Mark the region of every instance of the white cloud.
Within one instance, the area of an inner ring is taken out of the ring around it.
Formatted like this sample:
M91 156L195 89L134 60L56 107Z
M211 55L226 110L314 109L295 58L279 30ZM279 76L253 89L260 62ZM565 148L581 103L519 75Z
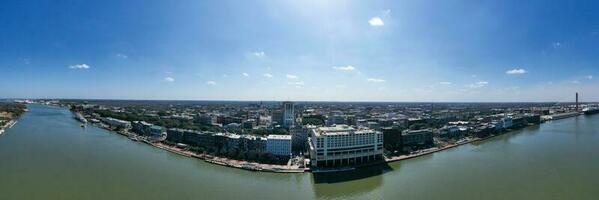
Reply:
M273 75L269 73L265 73L264 76L268 78L272 78L273 76Z
M586 79L591 80L594 78L592 75L589 75L585 77Z
M85 64L75 64L77 65L72 65L68 67L71 69L89 69L90 67L89 65Z
M257 52L252 52L252 56L253 55L259 58L262 58L266 56L265 52L261 51L255 51Z
M368 78L367 80L368 82L377 83L382 83L386 81L387 80L375 78Z
M466 87L473 88L480 88L485 86L488 85L489 82L485 81L478 81L478 82L467 85L466 86Z
M575 80L570 83L575 84L579 84L581 82L577 80Z
M289 85L304 85L304 82L302 81L299 81L295 82L288 82Z
M249 74L247 73L243 73L241 74L245 77L249 77Z
M383 20L379 17L374 17L372 18L367 22L371 25L369 26L384 26L384 24Z
M442 81L444 82L439 82L439 84L444 85L451 85L452 83L453 82Z
M514 69L506 71L506 74L513 75L519 75L527 73L528 72L524 69L518 68L520 69Z
M123 59L127 59L129 57L126 55L121 53L117 53L119 54L116 54L116 57Z
M176 80L172 77L165 77L164 80L168 82L173 82Z
M355 67L351 66L352 65L348 65L346 66L333 66L333 69L341 71L351 71L355 70Z
M297 79L298 77L296 75L288 74L287 73L286 78L291 79Z
M216 82L214 81L208 81L207 80L206 85L216 85Z

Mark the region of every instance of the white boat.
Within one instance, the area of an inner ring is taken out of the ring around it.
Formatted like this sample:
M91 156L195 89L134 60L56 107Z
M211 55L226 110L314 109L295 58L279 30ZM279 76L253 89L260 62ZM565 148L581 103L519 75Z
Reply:
M586 108L581 111L585 112L583 113L587 115L595 114L599 113L599 108L595 107L588 107L590 108Z

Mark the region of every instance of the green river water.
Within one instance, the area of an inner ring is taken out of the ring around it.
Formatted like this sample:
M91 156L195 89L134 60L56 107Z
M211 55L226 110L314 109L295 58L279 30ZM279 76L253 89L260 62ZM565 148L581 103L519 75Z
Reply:
M131 141L125 137L93 126L82 128L67 109L37 105L28 105L30 110L19 119L17 124L0 136L0 199L47 199L51 200L118 199L304 199L503 199L599 199L599 115L583 116L555 121L513 132L482 142L462 146L434 154L383 166L368 168L346 173L322 175L304 174L281 174L254 172L213 165L202 161L173 154L144 144Z

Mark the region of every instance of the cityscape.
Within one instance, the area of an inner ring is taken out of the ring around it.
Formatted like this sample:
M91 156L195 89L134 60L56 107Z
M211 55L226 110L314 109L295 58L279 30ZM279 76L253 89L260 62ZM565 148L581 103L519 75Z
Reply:
M505 1L329 0L166 1L152 0L25 1L5 0L0 8L0 200L98 200L113 199L150 200L183 199L332 200L427 199L492 200L517 199L528 200L598 200L599 170L599 58L599 2L578 0L570 1Z
M89 124L126 136L131 140L144 143L185 156L198 158L214 164L248 170L287 173L300 173L304 172L325 173L352 170L356 168L408 159L486 139L530 126L537 126L544 122L599 113L599 103L578 103L578 93L575 93L575 102L567 103L427 103L301 102L211 102L177 101L122 101L98 100L15 100L19 103L35 103L68 108L84 129ZM5 126L13 126L12 120Z

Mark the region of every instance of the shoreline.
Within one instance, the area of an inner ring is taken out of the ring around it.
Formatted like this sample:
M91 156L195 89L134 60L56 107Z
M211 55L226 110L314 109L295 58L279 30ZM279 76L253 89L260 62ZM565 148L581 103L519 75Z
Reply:
M0 127L0 135L2 135L5 131L6 130L11 128L19 121L15 120L12 120L10 121L2 127Z
M267 164L248 161L238 160L222 157L213 156L208 154L201 154L186 150L160 142L153 142L142 136L136 134L130 133L125 133L117 131L111 130L108 125L101 123L87 123L94 126L108 131L114 133L124 136L133 141L138 142L144 143L153 147L160 149L182 156L196 158L211 164L240 169L251 171L267 172L278 173L302 173L310 171L310 168L295 168L285 165Z
M482 138L475 138L442 147L432 148L421 150L422 152L414 154L404 155L387 158L385 157L383 161L370 163L358 166L348 167L350 168L328 169L316 169L314 170L308 167L304 168L291 168L286 165L265 164L254 162L245 161L213 156L208 154L201 154L181 149L177 147L168 145L161 142L152 142L136 134L134 135L136 140L131 139L132 135L112 130L106 125L102 123L99 125L92 123L95 126L127 137L131 140L141 142L160 149L182 156L196 158L211 164L250 171L278 173L304 173L309 172L313 173L324 172L336 172L352 170L354 169L391 163L407 160L435 153L450 149L475 142L481 142L503 135L511 133L517 130L508 129L505 133L495 134ZM574 115L558 119L553 119L553 121L579 116L580 115ZM533 126L540 126L540 124L532 125ZM530 127L530 125L522 128Z
M139 139L140 136L136 136L138 140L129 139L134 141L141 142L159 149L182 156L199 159L210 164L250 171L280 173L305 173L309 172L316 173L320 171L325 172L347 171L347 168L313 170L310 168L284 169L288 166L284 165L264 164L260 163L245 161L213 156L208 154L200 154L182 149L159 142L152 142L145 139ZM502 135L509 134L515 130L511 130L500 134L491 135L484 138L475 138L467 141L454 144L419 153L388 158L383 161L370 163L363 165L350 167L353 169L379 165L383 164L392 163L419 157L439 152L474 142L481 142ZM103 125L99 126L95 124L92 125L123 136L130 137L130 135L109 129L107 126Z
M384 162L389 163L397 162L399 161L406 160L423 156L450 149L464 145L469 144L476 142L482 142L499 136L509 134L514 132L516 130L509 130L511 131L504 132L504 133L491 135L483 138L477 138L471 139L467 141L449 145L443 147L428 151L420 153L407 155L398 156L389 158Z

